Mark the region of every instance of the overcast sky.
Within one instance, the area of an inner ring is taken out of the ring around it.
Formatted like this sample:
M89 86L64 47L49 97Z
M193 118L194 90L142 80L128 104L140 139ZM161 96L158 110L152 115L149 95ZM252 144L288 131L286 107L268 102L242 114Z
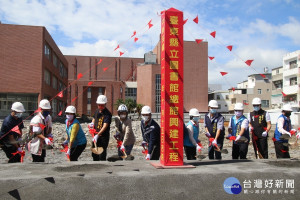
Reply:
M286 53L300 50L300 0L189 0L185 1L179 0L143 0L139 1L129 0L48 0L41 1L35 0L0 0L0 19L2 23L45 26L59 47L63 54L72 55L119 56L113 50L121 43L121 49L126 53L122 56L131 57L143 57L144 53L153 49L159 39L160 27L160 18L159 13L163 10L173 7L184 12L184 18L189 19L184 28L184 40L204 39L208 40L208 48L209 56L215 56L214 60L209 62L209 83L216 83L223 84L225 89L247 79L248 74L263 73L263 67L274 68L282 65L282 58ZM137 31L138 42L133 42L131 37L133 31ZM255 59L250 68L242 62L249 59ZM226 76L227 81L220 75L220 71L229 72ZM151 19L154 26L149 30L147 24ZM208 34L216 30L216 40ZM232 53L226 49L226 45L233 45ZM195 24L193 20L198 15L200 24Z

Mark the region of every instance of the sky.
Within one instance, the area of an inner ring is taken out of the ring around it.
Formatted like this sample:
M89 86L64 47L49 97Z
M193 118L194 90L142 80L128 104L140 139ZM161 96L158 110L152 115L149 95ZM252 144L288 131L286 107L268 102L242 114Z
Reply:
M282 58L286 54L300 49L300 0L190 0L186 1L174 0L87 0L0 0L0 22L6 24L45 26L64 55L111 56L119 56L115 49L120 43L120 50L125 52L124 57L143 57L145 53L152 50L159 40L160 28L160 12L172 7L184 12L184 18L189 20L184 26L184 40L191 41L198 39L205 39L208 43L208 55L216 58L208 61L208 76L209 84L222 84L224 89L236 86L237 83L247 80L248 75L252 74L263 73L266 66L270 69L282 66ZM134 42L131 37L133 30L137 32L138 41ZM254 60L250 68L243 62L250 59ZM151 19L154 26L150 29L146 26ZM197 15L199 19L198 25L192 21ZM216 31L216 38L212 37L209 33ZM229 72L226 76L222 77L220 72ZM232 45L233 49L229 51L225 46Z

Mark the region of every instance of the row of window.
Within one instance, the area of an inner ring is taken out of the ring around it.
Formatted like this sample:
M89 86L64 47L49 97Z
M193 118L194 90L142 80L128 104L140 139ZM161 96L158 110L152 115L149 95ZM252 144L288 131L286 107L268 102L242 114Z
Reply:
M44 71L44 80L47 85L51 86L55 89L59 91L61 91L66 88L66 84L65 86L61 81L58 80L56 76L52 74L52 80L51 78L51 74L46 68ZM65 89L64 93L65 95L67 91Z
M66 68L63 64L59 59L55 53L56 52L53 52L48 44L45 44L44 52L45 56L50 60L48 61L51 61L55 67L59 69L59 73L62 78L66 78L68 77L68 73Z

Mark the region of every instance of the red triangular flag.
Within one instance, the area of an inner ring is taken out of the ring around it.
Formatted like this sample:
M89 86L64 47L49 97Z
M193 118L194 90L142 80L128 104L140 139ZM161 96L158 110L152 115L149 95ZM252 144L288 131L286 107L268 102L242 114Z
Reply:
M102 61L102 59L100 59L97 64L97 65L101 63Z
M80 72L77 76L77 80L78 80L83 77L83 74L81 73Z
M226 47L230 50L228 51L232 51L233 46L231 45L230 45Z
M208 56L210 60L212 60L216 57L212 57Z
M152 23L151 25L152 18L148 23L149 29L154 25Z
M235 91L235 89L236 88L232 87L232 90Z
M198 44L202 42L204 40L202 39L195 39L195 40Z
M74 97L72 100L72 102L76 100L77 98L78 97Z
M267 77L263 74L259 74L264 78L265 78Z
M210 35L215 38L216 35L216 31L212 32L211 31Z
M135 43L138 39L136 36L134 39L134 41Z
M283 92L281 92L283 96L285 96L287 95Z
M12 131L19 134L20 136L21 134L21 133L18 125L15 126L15 127L10 130Z
M189 19L187 19L183 21L183 25L185 25L188 20Z
M136 35L136 31L134 31L132 36L131 37L131 38L135 36Z
M125 53L120 51L119 53L120 55L121 56Z
M41 109L41 108L38 108L38 109L33 112L35 113L43 111Z
M249 105L249 103L244 103L244 105Z
M58 114L58 116L61 116L62 115L62 111L61 110Z
M104 70L102 71L105 71L109 68L107 67L102 69Z
M120 48L119 44L114 50L115 51L119 48Z
M57 96L61 98L63 98L63 91L59 92Z
M249 66L251 66L251 63L254 61L252 60L247 60L245 63Z
M40 128L43 130L44 130L46 126L43 124L39 123Z
M88 86L91 86L93 83L93 81L89 81L91 82L88 82Z
M197 17L192 20L197 24L198 24L198 14Z
M223 77L225 75L229 73L227 72L220 72Z

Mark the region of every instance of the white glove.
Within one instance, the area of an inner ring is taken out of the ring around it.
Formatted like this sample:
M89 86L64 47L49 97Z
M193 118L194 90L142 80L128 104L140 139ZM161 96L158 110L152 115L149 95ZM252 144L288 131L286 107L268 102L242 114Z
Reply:
M196 148L198 153L199 152L200 152L202 148L201 147L201 146L197 144Z
M296 136L297 139L300 139L300 131Z
M262 134L263 137L267 137L268 134L265 130Z
M65 153L70 156L71 150L69 147L68 149L69 150Z
M90 123L88 126L88 128L93 129L94 127L94 123Z
M212 145L217 145L217 141L215 140L213 140Z
M97 142L99 136L100 135L96 134L93 139L93 142Z
M52 142L47 138L44 139L44 140L47 145L52 145Z
M120 149L121 151L125 151L125 149L124 145L121 145Z
M241 136L239 134L236 138L235 142L236 140L236 142L240 140Z
M147 154L146 159L146 160L150 160L150 154Z
M22 152L22 148L20 147L18 147L17 151L20 152Z
M211 137L211 134L208 132L205 133L206 137Z

